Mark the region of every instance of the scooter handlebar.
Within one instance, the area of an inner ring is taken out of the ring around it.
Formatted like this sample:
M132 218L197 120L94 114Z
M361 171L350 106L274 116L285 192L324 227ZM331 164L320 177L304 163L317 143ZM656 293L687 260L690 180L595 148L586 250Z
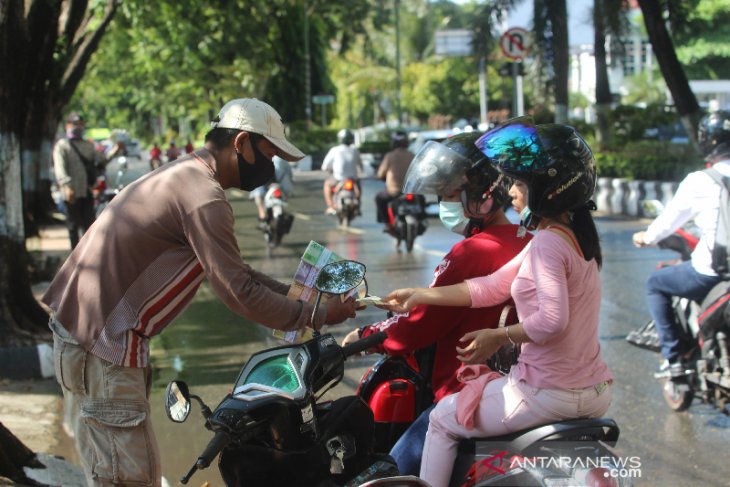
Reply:
M347 357L358 354L366 350L384 342L388 335L384 332L378 332L362 339L344 346L342 349L344 356Z
M196 462L180 482L185 485L197 470L201 470L207 468L216 456L230 443L232 439L231 435L223 431L218 431L211 440L204 451L198 458Z

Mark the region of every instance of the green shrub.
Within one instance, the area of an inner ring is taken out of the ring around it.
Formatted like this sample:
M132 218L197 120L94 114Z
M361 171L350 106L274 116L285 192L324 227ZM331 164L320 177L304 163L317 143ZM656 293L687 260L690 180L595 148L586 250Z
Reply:
M365 141L361 143L358 149L362 153L384 154L390 150L390 142L387 140L375 140L373 141Z
M289 125L289 131L288 138L292 143L306 154L313 154L325 152L330 148L337 144L337 129L324 129L320 127L313 127L308 131L306 127L306 122L301 122L295 122Z
M677 124L679 120L678 116L673 108L662 105L653 104L645 107L641 107L626 105L619 105L610 112L609 121L614 141L612 142L618 145L623 144L629 141L636 141L645 139L648 132L652 130L666 127L668 128Z
M629 142L619 150L606 150L600 153L594 153L596 158L598 177L614 177L641 180L680 181L687 173L702 168L702 158L694 152L690 145L674 144L650 140Z

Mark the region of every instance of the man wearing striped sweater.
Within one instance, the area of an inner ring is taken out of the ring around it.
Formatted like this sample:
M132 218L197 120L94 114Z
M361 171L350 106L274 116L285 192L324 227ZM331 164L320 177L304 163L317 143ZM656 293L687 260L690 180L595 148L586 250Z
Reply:
M272 156L276 155L293 162L305 155L286 139L280 116L272 107L256 99L237 99L224 105L206 137L205 146L135 181L116 196L74 249L42 299L51 308L56 372L73 419L71 425L89 485L161 485L160 458L152 428L148 398L150 389L149 340L172 322L190 302L205 277L215 293L233 312L269 327L286 330L339 323L355 315L355 301L332 300L319 309L312 322L312 305L286 298L288 286L251 268L242 260L234 233L234 214L223 190L233 187L249 190L267 182L273 174Z

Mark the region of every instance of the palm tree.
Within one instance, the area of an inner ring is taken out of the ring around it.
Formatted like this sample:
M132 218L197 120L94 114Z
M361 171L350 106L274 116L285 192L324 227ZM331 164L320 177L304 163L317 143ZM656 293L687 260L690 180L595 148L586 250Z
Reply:
M551 61L550 66L552 68L553 80L552 86L555 105L555 114L554 119L555 123L566 123L568 119L569 95L568 87L569 77L569 42L567 5L565 0L534 0L534 28L536 38L545 40L545 47L549 49Z
M551 85L555 103L555 121L559 123L566 123L568 110L569 48L567 4L565 0L534 0L533 25L533 34L536 41L536 56L541 70L552 74L545 77L552 79ZM492 2L487 2L480 7L475 14L472 27L475 41L474 48L477 55L488 55L494 44L495 37L493 33L495 25L500 23L508 11L521 2L521 0L500 0Z
M682 2L673 2L669 0L638 0L643 15L644 21L651 44L664 79L671 94L680 119L694 146L697 147L696 133L701 113L699 105L695 96L690 87L682 66L679 62L665 19L665 12L670 22L682 22L686 17L682 9L689 8Z
M596 114L597 118L596 129L596 141L598 150L610 145L610 133L608 117L611 108L612 98L608 76L606 42L609 34L612 40L619 39L627 30L627 19L625 15L628 4L627 0L594 0L593 16L594 28L594 52L596 76ZM612 46L619 43L612 42Z

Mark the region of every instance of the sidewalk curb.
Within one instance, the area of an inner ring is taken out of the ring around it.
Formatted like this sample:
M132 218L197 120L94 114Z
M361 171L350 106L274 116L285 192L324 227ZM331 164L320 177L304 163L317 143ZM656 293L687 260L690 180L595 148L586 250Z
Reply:
M71 464L63 458L54 455L50 455L43 453L36 453L36 459L44 466L40 468L34 468L24 467L25 474L31 479L43 485L53 486L74 487L85 487L86 481L83 470L79 466Z
M11 380L44 379L55 377L53 354L53 348L51 344L43 343L33 346L6 348L0 348L0 377L4 377Z

